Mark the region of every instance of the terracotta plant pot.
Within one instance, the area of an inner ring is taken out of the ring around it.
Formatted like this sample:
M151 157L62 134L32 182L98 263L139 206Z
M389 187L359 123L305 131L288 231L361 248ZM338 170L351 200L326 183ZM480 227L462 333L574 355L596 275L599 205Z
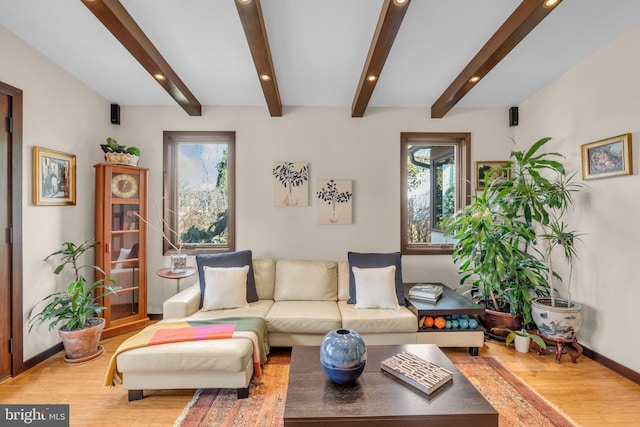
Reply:
M503 331L491 331L492 328L504 328L512 330L519 330L523 328L523 322L522 315L518 314L515 318L509 313L505 313L487 309L485 309L485 314L479 316L480 321L486 330L487 334L493 337L504 341L509 332Z
M64 330L64 327L59 330L59 335L62 340L67 359L86 359L93 355L98 353L98 344L100 340L102 331L105 326L105 320L102 318L89 318L88 320L92 326L83 329L68 331Z

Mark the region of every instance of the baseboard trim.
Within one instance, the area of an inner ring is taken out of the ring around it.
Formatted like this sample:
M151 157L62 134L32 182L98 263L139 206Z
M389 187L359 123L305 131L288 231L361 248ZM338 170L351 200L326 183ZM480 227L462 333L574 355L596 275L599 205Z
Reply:
M59 352L64 350L62 342L61 342L48 349L47 349L35 356L31 358L24 362L23 367L24 368L22 372L24 372L28 370L51 357Z
M583 352L584 355L604 366L609 369L630 380L640 385L640 373L636 372L635 371L608 358L592 350L587 347L582 346L584 351Z

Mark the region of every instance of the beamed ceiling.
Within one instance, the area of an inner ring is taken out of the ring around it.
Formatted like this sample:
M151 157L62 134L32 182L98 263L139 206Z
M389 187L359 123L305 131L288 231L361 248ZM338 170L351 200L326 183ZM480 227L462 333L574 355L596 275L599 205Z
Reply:
M350 107L352 117L363 117L371 107L420 107L432 118L441 118L456 108L507 108L518 104L640 23L640 0L558 0L550 7L547 0L137 0L0 0L0 24L110 101L122 105L180 105L188 115L201 116L203 106L264 105L271 116L279 117L295 106L329 106Z

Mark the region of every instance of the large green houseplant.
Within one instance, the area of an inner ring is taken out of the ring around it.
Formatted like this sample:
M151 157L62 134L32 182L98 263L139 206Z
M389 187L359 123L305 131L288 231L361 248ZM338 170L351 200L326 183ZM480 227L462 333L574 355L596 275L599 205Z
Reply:
M521 315L523 325L529 325L533 322L531 311L533 299L537 297L554 297L553 278L562 279L552 268L551 256L555 247L562 247L569 262L575 254L574 241L578 234L569 230L562 217L573 203L573 193L581 189L581 184L574 182L575 173L566 173L562 162L564 156L556 152L540 152L552 138L543 138L536 142L527 150L511 151L510 160L502 170L495 171L497 176L507 176L488 183L482 192L473 196L470 204L457 212L445 221L446 230L453 236L454 244L453 258L462 274L461 285L471 279L471 292L484 302L487 309L510 313L512 317Z
M100 279L89 284L82 274L82 270L89 269L105 274L97 265L80 265L80 258L99 243L87 241L79 245L69 242L64 242L61 249L54 252L45 258L45 262L54 257L60 257L60 263L54 270L54 274L59 275L68 265L73 271L73 279L67 284L65 292L56 292L45 297L30 310L28 314L29 331L44 323L48 323L48 331L53 329L62 322L59 332L68 359L87 359L98 352L98 344L101 332L104 327L104 319L99 317L104 308L99 302L102 297L115 293L117 288L113 279Z

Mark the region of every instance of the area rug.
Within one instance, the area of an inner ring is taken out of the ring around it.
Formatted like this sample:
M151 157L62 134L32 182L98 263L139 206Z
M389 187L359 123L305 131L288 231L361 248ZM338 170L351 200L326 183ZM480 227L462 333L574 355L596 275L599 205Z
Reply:
M251 426L274 427L282 426L288 378L290 355L287 351L271 354L264 367L263 374L259 379L253 379L249 389L250 399L237 399L236 390L216 389L197 390L192 400L185 408L174 425L181 427L232 427ZM451 359L459 370L465 375L499 413L499 427L513 426L532 427L555 426L562 427L577 426L573 422L518 378L493 357L460 357Z

